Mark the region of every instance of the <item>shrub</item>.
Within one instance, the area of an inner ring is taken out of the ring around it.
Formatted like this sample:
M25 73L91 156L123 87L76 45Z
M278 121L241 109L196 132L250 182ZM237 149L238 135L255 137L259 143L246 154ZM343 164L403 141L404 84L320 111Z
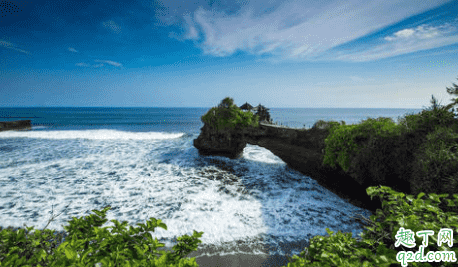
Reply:
M415 248L407 248L403 246L395 247L397 231L402 227L413 231L432 230L434 234L429 236L427 246L424 250L424 255L431 251L447 251L455 253L455 260L458 253L458 247L449 248L446 244L438 245L437 233L444 228L448 228L458 232L458 216L454 213L449 212L445 213L435 205L441 202L440 198L448 197L447 193L440 195L429 194L426 199L422 199L426 194L420 193L415 200L412 195L407 195L397 192L385 186L367 188L368 195L372 197L378 196L382 202L383 210L377 210L376 215L372 215L369 220L361 216L365 222L369 224L358 239L352 238L352 233L342 234L340 231L334 235L327 227L328 236L316 236L311 239L309 247L300 253L300 257L294 254L292 262L288 263L287 267L312 266L355 266L376 267L400 266L396 258L398 253L409 251L416 252L423 239L415 235ZM409 266L455 266L456 262L408 262ZM448 206L456 206L458 202L458 195L454 194L452 198L446 198ZM457 235L453 235L452 245L458 241Z
M37 230L26 239L23 228L15 232L5 229L0 232L0 266L94 266L94 264L101 263L105 266L175 266L185 267L198 266L194 259L182 258L192 251L197 250L197 244L202 242L198 239L204 232L194 232L192 237L185 235L178 238L179 243L173 247L174 253L155 250L165 245L158 242L157 237L153 240L148 231L154 231L157 226L167 230L166 225L159 220L152 218L144 224L138 224L138 228L129 227L126 231L127 222L120 223L116 220L111 220L116 226L99 228L107 220L105 214L111 207L107 207L100 211L92 210L98 215L91 215L83 219L74 217L64 229L69 232L69 238L55 250L50 248L47 241L51 238L54 231L47 230L43 231ZM108 232L107 228L113 228L112 232ZM28 232L34 227L27 227Z
M211 108L205 115L201 117L202 122L209 125L217 130L223 131L229 129L234 129L238 127L247 127L249 126L256 127L260 124L258 123L259 117L255 115L248 111L244 112L234 104L232 98L228 98L223 99L219 106Z
M336 167L337 163L345 172L349 170L351 157L360 151L362 144L368 141L370 137L376 135L381 136L385 136L399 133L399 129L397 129L396 125L391 118L385 118L381 117L376 119L369 118L358 125L341 125L338 127L332 127L330 133L325 140L326 147L325 148L325 155L323 160L323 164L326 164L332 167Z
M312 127L312 128L317 129L332 129L341 125L345 125L345 122L343 121L341 121L341 123L334 121L330 121L318 120L317 123L316 121Z
M425 141L417 151L416 156L415 165L413 169L412 182L413 193L423 190L427 192L436 193L458 193L458 136L457 132L450 128L438 126L435 131L430 133L426 136Z
M407 115L400 119L398 123L402 131L407 132L419 132L425 134L434 131L436 126L442 126L449 127L457 124L454 113L443 108L437 108L435 109L424 110L420 113Z
M360 148L359 153L355 154L351 157L348 172L357 182L365 187L378 185L380 184L389 186L398 185L397 190L401 190L401 187L406 187L406 183L400 184L400 175L405 172L404 168L409 164L409 157L399 144L400 138L395 133L394 135L384 136L371 136L365 145Z

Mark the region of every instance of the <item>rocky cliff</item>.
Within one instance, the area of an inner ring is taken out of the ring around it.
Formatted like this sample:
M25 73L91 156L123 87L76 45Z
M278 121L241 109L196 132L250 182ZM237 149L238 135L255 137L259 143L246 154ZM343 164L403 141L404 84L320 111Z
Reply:
M10 121L0 122L0 131L11 130L18 130L31 129L31 120L20 120L16 121Z
M381 209L381 204L379 199L370 199L366 192L366 188L356 182L350 175L345 173L340 167L334 168L323 166L324 149L325 145L324 140L329 133L327 128L295 129L260 123L258 127L250 127L240 128L224 131L216 131L210 126L205 124L198 138L194 140L194 145L202 155L216 155L225 156L233 159L242 156L246 144L257 145L266 148L285 162L290 167L314 179L321 185L356 206L370 210L374 213L376 209Z

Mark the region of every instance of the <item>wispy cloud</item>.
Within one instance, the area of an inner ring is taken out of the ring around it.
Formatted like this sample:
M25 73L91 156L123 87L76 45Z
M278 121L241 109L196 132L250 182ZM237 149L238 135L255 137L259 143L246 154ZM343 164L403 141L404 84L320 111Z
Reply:
M17 48L15 44L6 41L0 40L0 46L2 46L6 48L14 50L22 53L29 54L30 54L30 52L22 49Z
M117 62L106 60L93 60L96 62L100 62L108 64L114 66L118 67L122 67L122 64Z
M91 65L84 63L77 63L74 65L78 66L83 67L88 67Z
M121 31L121 27L116 24L113 20L109 20L109 21L102 22L103 27L107 28L108 29L117 34L119 34Z
M75 49L70 47L67 49L72 52L78 53L79 52Z
M457 30L448 23L437 27L432 27L425 24L416 28L407 28L385 37L385 44L359 51L347 51L329 55L327 51L342 44L362 37L412 16L423 12L450 1L447 0L395 0L391 1L377 0L372 1L358 0L350 1L333 1L316 4L292 1L284 3L268 14L265 10L265 1L250 1L237 12L230 15L211 9L205 9L201 6L192 14L187 13L182 15L183 20L186 31L182 38L198 42L202 35L204 40L198 44L205 54L222 57L230 55L239 50L259 55L267 53L284 59L299 60L313 60L326 55L331 59L358 61L374 60L417 51L449 45L458 42L458 36L449 34ZM168 36L178 39L174 34Z
M99 68L104 66L103 62L104 64L105 63L114 66L118 67L122 67L122 65L123 64L112 61L104 60L93 60L96 62L101 62L103 63L98 64L94 64L92 65L85 63L77 63L74 65L81 67L88 67Z
M359 53L354 53L343 55L334 55L338 59L357 61L368 61L410 53L418 51L427 50L454 44L458 42L457 28L448 23L444 24L436 27L426 25L422 25L415 28L408 28L398 31L391 35L383 38L385 42Z

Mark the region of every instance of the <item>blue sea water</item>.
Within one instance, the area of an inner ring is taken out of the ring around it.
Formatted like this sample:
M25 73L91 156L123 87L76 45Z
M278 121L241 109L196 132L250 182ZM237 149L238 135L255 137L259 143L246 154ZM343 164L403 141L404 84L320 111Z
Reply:
M372 213L352 205L321 186L311 178L291 169L280 159L262 147L247 145L241 158L233 160L217 156L200 156L192 141L198 136L203 123L199 119L209 108L0 108L0 121L31 119L33 128L28 131L0 131L0 227L21 227L25 224L39 230L46 226L53 210L54 215L61 213L46 228L61 231L70 219L94 214L91 210L111 205L112 209L107 212L108 222L102 226L113 226L111 219L126 221L133 226L152 217L162 220L168 226L168 231L158 228L152 235L170 247L176 244L176 238L185 234L192 235L193 230L204 232L200 246L216 255L236 253L282 255L299 254L310 238L317 235L326 235L326 226L333 231L352 232L354 237L363 231L363 226L349 217L357 213L369 217ZM286 109L270 108L273 121L292 127L311 127L318 119L344 121L348 124L355 124L369 117L390 117L397 121L398 116L420 112L411 109Z

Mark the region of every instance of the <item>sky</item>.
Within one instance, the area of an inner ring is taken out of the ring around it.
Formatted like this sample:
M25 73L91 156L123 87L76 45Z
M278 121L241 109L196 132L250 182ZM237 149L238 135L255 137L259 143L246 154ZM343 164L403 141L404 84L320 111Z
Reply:
M347 0L287 1L265 0L256 1L228 0L188 1L158 0L58 0L0 0L0 107L212 107L217 105L227 96L232 97L237 106L247 102L254 106L260 103L269 108L408 108L417 109L429 107L432 94L443 104L449 104L454 96L447 94L446 89L458 81L458 0Z

